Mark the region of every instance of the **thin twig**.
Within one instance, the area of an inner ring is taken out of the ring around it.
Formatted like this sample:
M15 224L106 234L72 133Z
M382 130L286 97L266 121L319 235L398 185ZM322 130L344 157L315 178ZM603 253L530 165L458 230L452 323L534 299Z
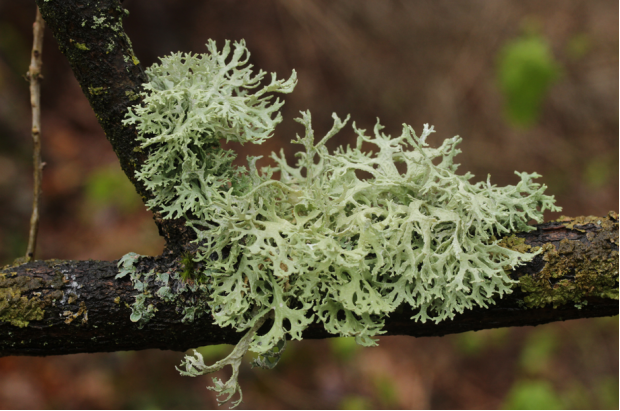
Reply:
M41 160L40 125L40 85L42 61L43 36L45 23L37 6L36 18L33 27L33 35L34 33L31 61L27 75L30 83L30 89L32 113L32 136L34 144L33 158L34 168L33 206L30 224L29 240L26 255L26 261L34 260L39 222L39 207L41 192L42 169L44 165Z

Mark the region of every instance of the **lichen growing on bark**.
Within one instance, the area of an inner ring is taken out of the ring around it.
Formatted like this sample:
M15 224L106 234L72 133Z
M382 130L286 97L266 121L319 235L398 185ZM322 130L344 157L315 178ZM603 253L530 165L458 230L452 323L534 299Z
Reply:
M516 251L499 246L493 235L532 230L527 221L541 221L544 210L558 211L552 196L544 195L545 186L532 182L539 174L515 173L521 178L516 186L497 187L489 181L471 184L472 174L456 174L459 137L447 139L436 149L425 141L435 130L426 124L420 136L407 124L398 138L384 134L378 121L370 135L353 124L358 144L329 153L325 143L349 122L334 115L334 126L321 140L315 139L309 111L296 120L304 126L306 134L291 141L304 147L295 165L289 165L283 154L271 156L277 167L257 169L257 157L248 157L248 169L232 165L235 154L218 146L221 139L259 144L271 136L280 119L281 101L270 101L272 92L290 93L297 82L294 74L284 82L272 74L270 83L262 88L263 71L253 75L245 43L226 44L221 52L211 40L206 55L172 54L148 69L141 104L131 107L124 122L137 128L139 141L148 158L135 176L154 195L146 204L167 219L184 217L197 235L195 261L202 265L201 277L212 289L208 301L216 324L249 331L246 348L265 356L285 338L301 339L303 331L317 318L330 334L355 337L358 343L369 346L376 344L372 337L382 333L385 317L404 303L416 310L413 320L439 322L477 306L485 307L512 290L513 281L504 270L532 259L536 255L525 250ZM137 322L154 313L145 303L144 280L130 273L138 294L131 319ZM186 357L188 376L210 371L211 367L195 367L200 358ZM258 335L255 325L269 316L272 320L266 333ZM363 143L375 145L375 153L362 151ZM233 388L219 384L216 389L222 394ZM361 171L371 176L365 180L358 177ZM406 166L405 172L399 171L398 163ZM280 180L271 178L276 171Z
M40 289L48 287L51 283L35 277L19 276L15 273L7 272L0 274L0 321L7 322L18 327L26 327L32 321L38 321L43 320L46 307L52 304L54 300L62 298L62 291L56 290L43 295L32 290Z
M510 234L512 235L502 238L497 244L502 247L523 253L528 253L534 251L534 252L538 250L537 246L533 248L530 245L526 244L524 239L515 235L516 234Z
M129 253L118 261L119 273L116 278L122 278L129 276L134 288L138 293L134 295L135 301L130 307L131 311L130 321L137 323L140 329L155 316L158 310L157 305L162 304L172 304L177 306L179 311L183 314L182 322L192 322L206 313L210 312L207 304L210 287L194 278L183 278L183 274L187 268L187 255L182 258L176 269L170 269L163 272L158 272L140 267L140 261L141 256L135 253Z
M525 304L531 308L551 305L555 308L565 304L574 304L579 307L587 303L587 298L609 298L618 299L618 277L619 273L618 250L618 213L610 212L606 218L590 216L571 219L564 217L559 220L566 223L564 227L586 233L586 243L578 240L562 239L557 247L551 243L543 245L542 250L545 267L537 274L521 276L519 280L521 290L529 294L524 299Z

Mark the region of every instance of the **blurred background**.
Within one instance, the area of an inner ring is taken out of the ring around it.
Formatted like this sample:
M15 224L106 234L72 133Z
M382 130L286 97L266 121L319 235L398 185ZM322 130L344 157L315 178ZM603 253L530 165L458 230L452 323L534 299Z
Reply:
M173 51L203 53L206 40L246 39L254 66L286 79L295 68L300 80L295 92L285 97L284 118L273 139L259 147L238 147L240 165L248 154L267 154L283 146L290 159L298 148L287 143L303 129L293 120L301 110L311 109L316 134L322 136L331 126L331 113L350 114L360 128L372 129L378 116L389 134L398 135L404 122L421 131L424 122L436 125L431 145L458 134L463 137L460 173L473 172L477 182L491 173L493 184L516 184L515 171L539 172L566 215L603 215L618 208L618 1L506 1L243 0L124 0L123 5L131 12L124 24L144 68ZM255 370L245 363L240 373L245 408L437 408L583 408L618 409L618 321L617 317L553 323L546 326L490 330L436 338L383 337L378 348L359 348L349 339L291 342L280 364L272 371ZM114 260L130 251L150 255L160 254L163 245L150 215L120 169L114 153L51 34L47 30L44 49L42 97L43 199L37 258ZM183 358L181 353L153 350L40 358L0 357L0 408L216 408L214 393L205 389L211 378L181 378L173 367ZM35 7L32 0L0 0L0 266L25 253L32 193L29 86L24 77L29 63ZM231 346L201 347L200 351L212 362L231 351ZM331 141L331 148L354 141L349 127Z

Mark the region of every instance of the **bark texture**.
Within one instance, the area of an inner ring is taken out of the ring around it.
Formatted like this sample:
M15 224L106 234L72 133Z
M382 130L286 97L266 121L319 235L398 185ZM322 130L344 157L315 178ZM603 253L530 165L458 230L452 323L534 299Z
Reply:
M198 346L237 342L242 335L229 328L223 329L213 324L212 317L204 303L209 295L187 291L174 303L156 297L157 289L152 283L145 291L153 295L146 300L157 309L153 318L144 324L130 321L131 306L142 292L135 290L129 279L114 279L118 272L117 261L65 261L52 260L34 262L0 270L0 355L51 355L90 352L101 352L155 348L182 351ZM417 323L410 320L413 312L405 307L390 315L385 327L386 335L434 336L491 328L534 325L579 318L618 315L618 215L611 212L608 217L583 217L563 222L546 223L538 226L536 231L512 237L511 243L514 247L541 246L546 250L531 262L513 271L512 277L520 280L513 292L488 308L477 308L457 315L451 320L438 323ZM140 272L171 272L183 269L179 259L159 256L143 258L137 266ZM303 338L324 338L334 336L326 333L321 324L315 323L306 330ZM185 307L201 305L206 308L203 315L191 321L183 321ZM543 283L537 287L531 286L531 279Z

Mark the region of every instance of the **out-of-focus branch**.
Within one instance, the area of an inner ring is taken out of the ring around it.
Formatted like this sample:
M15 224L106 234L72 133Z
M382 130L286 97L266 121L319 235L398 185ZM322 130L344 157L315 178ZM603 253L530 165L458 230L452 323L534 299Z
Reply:
M37 6L36 17L33 27L33 46L31 56L31 60L27 76L30 83L30 99L32 111L32 128L31 132L34 144L33 155L34 178L33 191L33 203L28 244L25 259L30 262L35 257L39 220L39 208L41 192L42 169L44 165L41 159L41 147L40 136L41 132L40 115L40 87L42 59L43 38L45 23Z

